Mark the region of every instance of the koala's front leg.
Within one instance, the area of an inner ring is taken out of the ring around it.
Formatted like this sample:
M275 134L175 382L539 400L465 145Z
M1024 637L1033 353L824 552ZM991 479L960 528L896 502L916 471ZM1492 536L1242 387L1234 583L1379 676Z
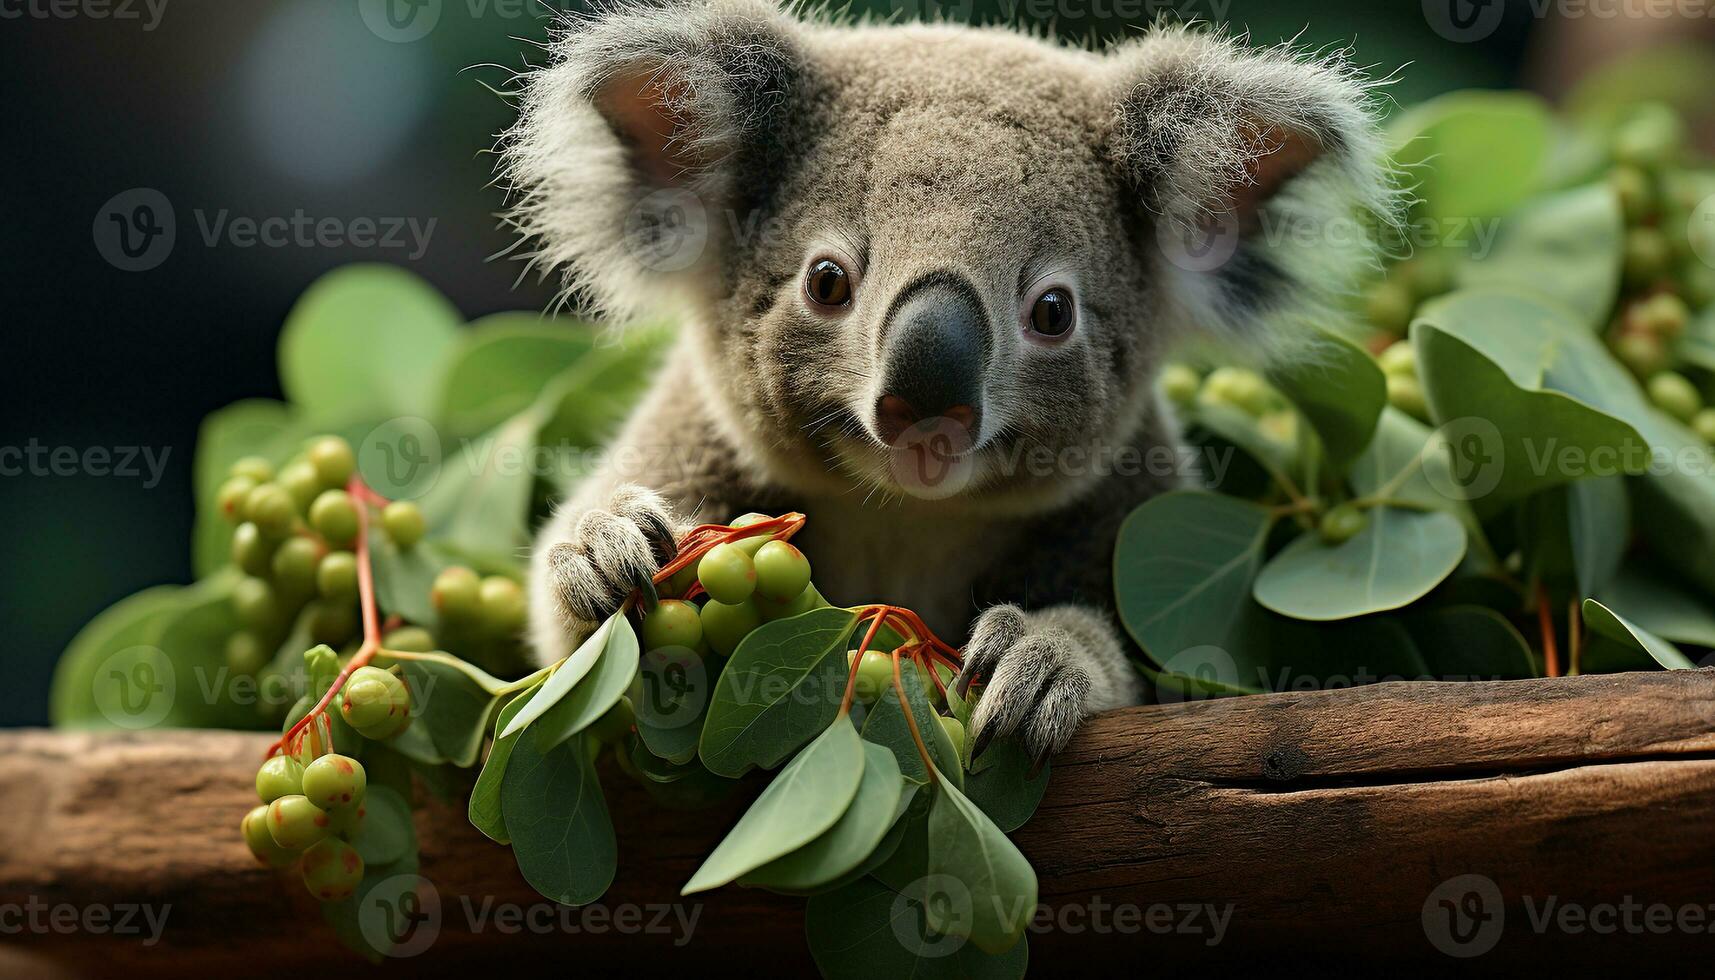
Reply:
M1062 605L1028 613L1011 604L989 608L977 619L965 649L959 691L966 691L974 680L981 679L980 698L971 720L974 758L996 737L1015 736L1038 764L1065 746L1084 719L1097 712L1139 702L1142 685L1108 616L1088 606Z

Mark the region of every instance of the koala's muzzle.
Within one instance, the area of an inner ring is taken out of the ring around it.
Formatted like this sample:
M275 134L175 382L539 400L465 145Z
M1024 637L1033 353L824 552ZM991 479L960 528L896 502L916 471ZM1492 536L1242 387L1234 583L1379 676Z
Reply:
M922 421L943 418L963 427L974 442L981 423L983 378L991 344L990 325L974 289L965 282L948 277L932 277L906 289L895 302L885 328L883 393L876 403L876 425L883 439L892 444L908 428Z

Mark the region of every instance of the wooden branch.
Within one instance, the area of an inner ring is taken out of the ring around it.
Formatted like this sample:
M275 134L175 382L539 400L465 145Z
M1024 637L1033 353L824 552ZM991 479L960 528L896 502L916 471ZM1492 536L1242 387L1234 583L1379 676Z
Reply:
M1015 837L1038 870L1046 912L1031 936L1031 962L1045 973L1218 960L1356 959L1454 967L1435 942L1460 953L1489 948L1479 965L1561 963L1578 968L1669 958L1708 963L1715 936L1715 670L1506 682L1407 683L1120 710L1093 720L1055 764L1049 793L1036 818ZM0 732L0 925L11 953L0 953L0 974L41 967L130 976L350 964L302 889L254 865L236 834L266 736L218 731L127 734ZM476 958L501 954L509 971L534 959L586 969L743 964L764 974L807 972L800 902L738 888L682 901L677 890L734 820L743 800L712 811L669 813L616 773L606 779L622 852L619 879L595 919L563 918L520 880L509 850L480 837L457 806L430 801L418 812L424 871L440 897L441 927L431 950L406 968L468 968ZM127 905L170 907L159 943L51 926L105 908L115 926ZM668 908L659 932L616 931L626 914L645 924ZM679 916L697 915L688 944ZM47 929L19 918L30 907Z

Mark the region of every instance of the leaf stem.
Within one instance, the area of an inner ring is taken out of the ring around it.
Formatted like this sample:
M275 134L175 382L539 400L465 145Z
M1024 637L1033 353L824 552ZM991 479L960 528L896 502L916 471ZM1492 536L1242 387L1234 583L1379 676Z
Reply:
M901 708L914 742L923 760L932 782L939 782L940 776L928 750L903 687L901 672L899 651L895 650L892 655L893 683Z
M1568 676L1578 676L1581 671L1581 657L1583 641L1581 603L1575 595L1570 601L1568 611Z
M1537 590L1537 611L1545 661L1545 671L1548 677L1561 677L1559 657L1550 604L1546 589L1539 584Z

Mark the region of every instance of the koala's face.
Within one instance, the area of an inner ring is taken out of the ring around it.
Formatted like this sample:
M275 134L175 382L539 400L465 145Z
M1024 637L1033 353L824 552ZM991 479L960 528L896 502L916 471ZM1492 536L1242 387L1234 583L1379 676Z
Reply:
M1262 206L1277 199L1315 207L1315 195L1281 193L1284 185L1340 184L1322 205L1339 211L1381 192L1361 89L1337 64L1240 53L1222 40L1168 32L1103 56L1005 32L946 27L850 27L801 25L752 0L718 0L687 10L627 6L574 26L557 53L563 61L532 82L506 153L523 200L515 214L523 230L544 240L543 259L566 266L569 283L622 310L668 294L690 302L709 387L729 430L784 483L903 496L958 496L1020 511L1067 498L1103 472L1089 460L1128 444L1156 407L1149 388L1166 344L1192 326L1240 330L1303 284L1252 234ZM1158 230L1212 228L1238 238L1231 260L1209 270L1187 268ZM681 255L689 212L694 255Z

